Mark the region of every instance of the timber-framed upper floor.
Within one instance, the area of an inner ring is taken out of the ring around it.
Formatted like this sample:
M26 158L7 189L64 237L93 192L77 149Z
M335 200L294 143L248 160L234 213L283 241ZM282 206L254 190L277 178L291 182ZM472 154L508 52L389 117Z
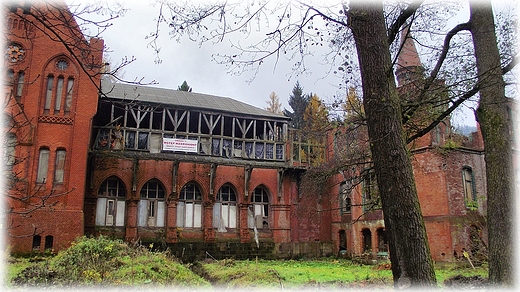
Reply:
M261 166L268 167L286 167L293 164L296 158L298 166L302 162L299 153L309 151L311 146L301 141L294 141L294 137L288 127L289 118L228 98L198 93L136 85L113 83L105 79L102 83L102 92L97 113L94 119L93 151L97 153L110 152L134 157L160 159Z

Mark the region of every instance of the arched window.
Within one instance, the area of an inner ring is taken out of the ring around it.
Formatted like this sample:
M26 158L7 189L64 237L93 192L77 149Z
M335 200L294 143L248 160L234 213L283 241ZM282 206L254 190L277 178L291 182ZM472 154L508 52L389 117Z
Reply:
M225 227L226 228L237 228L237 204L236 193L233 188L229 185L225 185L220 188L216 197L216 201L213 210L213 227L218 229L220 231L226 231Z
M388 242L386 232L387 231L383 228L379 228L375 231L377 232L378 248L378 252L383 253L387 253L388 251ZM380 254L383 255L388 255L386 254Z
M470 208L471 207L476 207L477 202L475 184L474 180L474 176L471 168L469 167L464 167L462 170L463 188L466 207Z
M257 229L262 228L268 228L269 226L268 220L269 210L269 197L267 191L262 187L256 187L251 198L251 205L248 211L248 227L252 229L255 225Z
M350 191L348 187L346 182L342 182L340 185L339 191L340 209L340 214L342 215L351 213L351 209L352 205L351 204Z
M4 170L10 172L12 169L16 162L16 152L17 138L15 134L11 133L6 133L4 139Z
M24 79L24 75L25 75L23 71L19 71L18 74L17 79L15 85L15 95L18 101L19 100L22 95L23 91Z
M51 114L51 108L52 110L52 114L57 115L68 115L71 110L74 90L73 90L76 71L76 67L66 58L62 56L50 61L46 69L47 78L45 82L44 104L43 106L45 115Z
M103 182L99 188L98 195L96 213L96 225L101 226L124 226L126 191L125 186L119 178L115 177L110 177Z
M59 149L56 151L56 155L54 181L56 183L63 183L64 181L65 166L66 150L64 149Z
M381 209L381 203L375 173L372 169L364 176L363 181L362 196L363 194L363 211L367 211Z
M362 230L363 246L363 253L368 253L372 252L372 237L370 229L366 228Z
M177 206L177 227L194 228L200 228L202 225L202 194L198 186L194 183L187 183L181 190L179 197L179 202Z
M45 183L47 180L48 164L49 158L49 154L50 152L48 148L41 148L39 151L38 167L37 174L36 182L39 183Z
M147 182L142 188L140 194L140 199L138 207L138 226L147 226L151 227L155 226L159 227L163 227L165 223L165 192L160 182L156 179L152 179Z

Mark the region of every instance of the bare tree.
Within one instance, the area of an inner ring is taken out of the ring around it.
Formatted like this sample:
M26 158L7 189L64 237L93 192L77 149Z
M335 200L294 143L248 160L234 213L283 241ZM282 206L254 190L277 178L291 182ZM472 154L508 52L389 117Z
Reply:
M215 54L216 60L238 73L248 70L257 71L266 58L287 59L294 63L294 75L308 70L306 64L315 52L315 48L328 44L330 51L325 55L333 73L344 72L347 88L358 75L363 77L363 101L369 139L372 144L372 158L379 185L386 225L390 230L389 242L391 251L394 280L407 279L414 285L433 285L435 280L409 159L406 152L407 144L428 133L449 116L462 104L475 96L480 89L472 57L471 40L462 33L469 30L469 23L463 23L455 26L441 36L441 41L433 45L421 41L421 33L430 40L437 39L455 7L445 3L440 6L426 4L422 1L398 2L381 6L365 6L355 2L349 6L342 3L326 5L307 2L294 1L270 6L264 3L255 3L242 6L238 3L195 5L166 2L161 5L158 26L162 21L170 27L170 36L179 41L184 35L199 43L224 41L229 35L243 34L252 40L249 46L240 41L231 42L235 52L228 55ZM415 28L414 38L432 56L428 61L429 69L425 71L423 80L415 85L413 98L400 98L393 80L394 67L402 45L395 41L405 26ZM516 64L516 58L510 57L502 70L503 74L510 71ZM400 236L407 227L417 231L417 237ZM158 30L151 34L151 45L159 52L156 41L159 36ZM392 194L399 194L403 203L397 211ZM353 52L357 46L357 56Z

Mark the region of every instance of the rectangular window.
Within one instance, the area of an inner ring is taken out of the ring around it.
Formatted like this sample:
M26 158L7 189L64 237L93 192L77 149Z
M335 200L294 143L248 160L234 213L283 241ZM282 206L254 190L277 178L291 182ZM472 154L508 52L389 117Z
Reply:
M145 200L140 200L138 204L138 226L146 226L146 223L147 203L149 201Z
M54 77L52 76L48 76L46 92L44 107L45 113L48 113L49 109L50 111L52 97L53 85Z
M105 225L105 213L107 201L107 198L98 198L97 202L96 213L96 225L101 226Z
M148 149L148 133L138 133L138 149L142 149L144 150Z
M19 71L18 77L16 89L16 97L20 97L22 96L24 81L24 73L22 70L20 73Z
M150 139L150 153L159 153L161 152L162 144L162 139L161 134L151 134Z
M38 166L36 182L39 183L45 183L47 178L48 166L49 154L49 150L47 149L40 149L39 156Z
M115 212L115 201L113 200L109 200L107 201L106 210L106 226L112 226L113 224Z
M54 180L55 183L63 183L64 179L65 160L66 156L66 151L64 150L58 150L56 153L55 173Z
M477 204L476 192L475 187L473 173L471 169L469 168L464 168L462 173L463 179L463 187L465 199L466 207L478 207Z
M71 108L72 100L72 96L74 80L75 79L69 78L67 82L67 87L65 105L64 110L65 112L69 112Z
M56 114L58 112L61 110L62 92L63 92L64 78L60 76L57 81L57 87L55 95L55 106L54 110Z

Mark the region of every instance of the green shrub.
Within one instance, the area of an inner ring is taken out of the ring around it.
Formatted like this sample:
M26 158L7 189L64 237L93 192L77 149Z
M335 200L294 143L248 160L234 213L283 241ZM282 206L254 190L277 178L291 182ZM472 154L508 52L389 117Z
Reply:
M114 240L101 236L94 238L90 238L83 236L72 243L71 247L59 253L57 256L50 260L50 265L57 274L58 278L68 279L71 281L82 283L100 283L106 275L113 271L117 270L121 265L120 259L126 254L130 253L131 249L124 243L120 240Z
M101 236L94 238L82 237L73 242L70 248L62 251L54 257L46 260L33 263L13 277L11 284L18 286L51 286L55 287L74 286L99 286L138 285L142 284L199 287L209 286L208 282L196 275L186 267L176 261L166 252L152 252L143 246L130 247L121 240L115 240Z

